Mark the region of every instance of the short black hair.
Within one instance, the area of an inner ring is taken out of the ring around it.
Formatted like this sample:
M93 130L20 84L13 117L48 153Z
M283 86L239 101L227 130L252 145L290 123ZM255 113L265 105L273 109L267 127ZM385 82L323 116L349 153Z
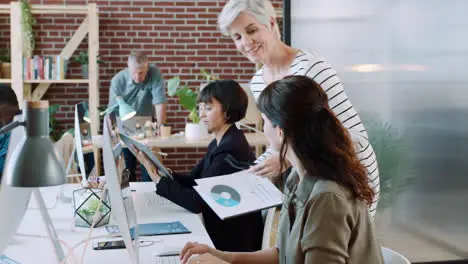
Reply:
M7 105L14 106L18 106L18 100L16 95L12 88L8 85L6 85L4 86L0 85L0 105Z
M226 115L226 122L232 124L244 118L247 110L248 104L248 96L240 85L236 81L232 80L217 80L210 83L202 89L199 95L198 102L201 103L211 103L213 98L217 100L222 106L223 111Z

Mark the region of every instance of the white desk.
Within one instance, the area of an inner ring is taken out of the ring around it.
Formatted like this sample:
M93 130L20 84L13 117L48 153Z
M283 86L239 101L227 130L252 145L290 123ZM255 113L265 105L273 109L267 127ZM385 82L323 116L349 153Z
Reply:
M210 136L201 140L188 140L184 137L175 137L164 139L160 137L155 137L153 138L138 140L142 143L150 147L168 148L181 147L207 147L214 137ZM244 133L248 142L252 146L257 146L268 145L269 143L265 135L258 133ZM93 145L96 147L102 148L103 141L102 140L102 136L93 137Z
M182 246L188 241L196 241L213 245L198 215L191 213L175 204L165 205L148 204L142 197L141 193L154 191L154 183L132 183L131 187L137 190L133 195L138 223L179 221L193 232L188 234L146 237L141 237L141 240L160 240L147 247L139 247L140 263L154 263L153 253L161 249L163 244ZM3 254L23 264L50 263L57 263L54 252L38 210L29 208L18 230L18 234L25 234L30 236L16 235ZM73 205L58 202L55 208L48 210L57 231L59 237L71 247L87 237L89 229L76 227L72 224L73 214ZM92 249L92 240L87 248L83 263L131 263L126 249L104 250L97 251ZM42 193L48 207L52 204L55 199L58 187L50 187ZM92 236L104 235L108 233L104 227L94 228ZM77 189L77 185L66 185L66 193L70 195L69 190ZM75 251L75 256L80 257L84 246L80 246ZM63 247L66 255L68 249ZM30 237L35 235L41 237Z

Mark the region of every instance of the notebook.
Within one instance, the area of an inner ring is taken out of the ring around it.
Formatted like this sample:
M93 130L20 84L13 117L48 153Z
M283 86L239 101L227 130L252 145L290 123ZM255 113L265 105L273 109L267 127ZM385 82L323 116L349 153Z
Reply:
M10 258L5 255L0 255L0 264L20 264L20 263Z
M183 234L187 234L192 232L180 222L176 221L177 222L154 223L143 224L139 224L138 227L139 236L151 236L164 235ZM105 227L109 234L119 234L120 232L118 226L114 225L109 225ZM130 228L130 233L133 240L134 234L134 228Z

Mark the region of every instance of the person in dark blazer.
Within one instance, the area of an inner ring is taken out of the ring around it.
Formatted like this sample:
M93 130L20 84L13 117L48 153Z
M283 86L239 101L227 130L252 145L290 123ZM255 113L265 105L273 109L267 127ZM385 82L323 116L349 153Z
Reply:
M255 251L261 249L263 230L263 223L260 211L224 220L221 220L194 189L195 179L211 177L234 173L243 169L235 164L250 164L256 159L242 131L237 128L235 123L245 117L248 104L248 99L247 95L237 82L230 80L219 80L208 84L200 93L198 101L200 120L208 127L208 132L214 134L215 138L208 146L208 150L199 163L193 168L189 174L173 173L174 180L166 177L159 177L155 165L141 152L136 156L147 169L151 178L157 183L157 193L182 207L194 213L202 213L206 229L216 248L221 250L238 251Z

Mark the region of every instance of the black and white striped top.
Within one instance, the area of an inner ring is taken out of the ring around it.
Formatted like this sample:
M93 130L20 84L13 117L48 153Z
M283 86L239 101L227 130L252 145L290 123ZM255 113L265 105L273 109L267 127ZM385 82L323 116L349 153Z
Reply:
M372 147L368 140L367 132L359 116L351 104L336 72L328 63L318 56L312 53L305 51L299 51L292 63L289 70L289 75L301 75L310 77L322 87L328 95L329 101L329 105L343 125L348 129L355 144L358 156L362 164L366 167L368 174L369 182L375 193L374 201L369 210L372 217L375 213L380 192L379 173L376 157ZM251 78L250 87L256 101L260 94L266 87L263 77L263 67ZM257 159L256 163L260 163L275 150L268 148L266 152Z

